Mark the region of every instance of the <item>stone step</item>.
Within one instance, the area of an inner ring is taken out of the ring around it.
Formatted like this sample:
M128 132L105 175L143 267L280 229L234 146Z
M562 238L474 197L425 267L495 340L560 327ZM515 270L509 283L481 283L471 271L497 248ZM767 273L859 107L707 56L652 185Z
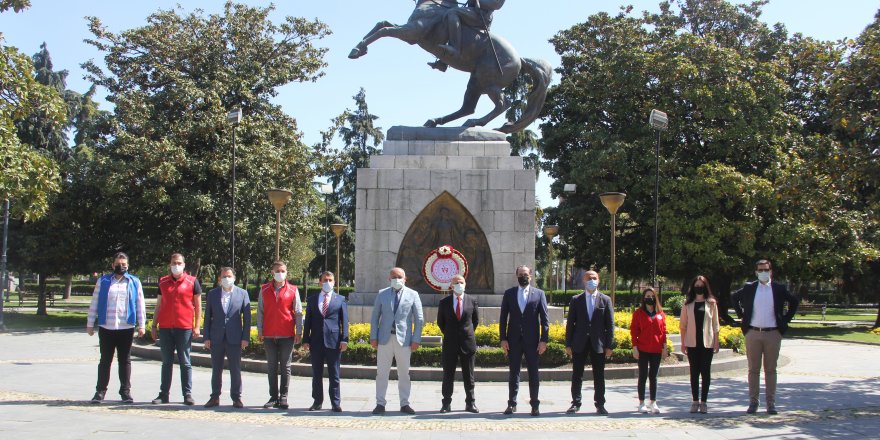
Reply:
M440 169L463 170L523 170L523 158L519 156L509 156L509 147L506 154L497 156L490 156L485 154L465 155L395 155L386 151L383 155L371 156L369 168L374 169Z

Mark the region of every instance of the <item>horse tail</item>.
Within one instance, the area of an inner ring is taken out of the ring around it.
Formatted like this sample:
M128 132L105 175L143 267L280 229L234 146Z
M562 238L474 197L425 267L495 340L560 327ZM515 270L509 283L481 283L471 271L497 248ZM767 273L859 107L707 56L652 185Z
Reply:
M541 59L535 60L528 58L521 58L523 71L532 79L532 88L527 97L526 106L519 120L515 122L507 122L497 130L506 133L512 133L520 131L524 129L538 118L540 112L544 104L549 86L552 78L552 68L548 62Z

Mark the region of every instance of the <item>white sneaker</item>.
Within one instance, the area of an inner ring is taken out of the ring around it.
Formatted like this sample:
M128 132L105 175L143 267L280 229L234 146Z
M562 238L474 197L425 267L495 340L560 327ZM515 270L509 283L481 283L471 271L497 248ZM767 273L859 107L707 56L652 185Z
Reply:
M641 413L647 413L649 410L645 403L643 402L639 404L638 408L638 412Z
M654 414L660 414L661 411L659 407L656 402L652 402L650 409L651 413Z

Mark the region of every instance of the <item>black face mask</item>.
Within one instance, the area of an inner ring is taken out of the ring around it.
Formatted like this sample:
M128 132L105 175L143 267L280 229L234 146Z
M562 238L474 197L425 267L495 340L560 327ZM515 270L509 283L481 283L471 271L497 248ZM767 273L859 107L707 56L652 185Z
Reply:
M518 281L519 285L523 287L528 286L530 281L530 277L527 275L521 275L519 276L518 277Z
M656 304L656 302L655 298L651 297L652 298L645 298L643 301L643 302L647 307L648 305L652 306Z
M695 295L700 295L705 296L706 294L706 287L704 286L700 286L702 287L694 287L694 291Z
M127 271L128 270L121 265L117 265L115 266L114 267L114 273L117 275L122 275L126 273Z

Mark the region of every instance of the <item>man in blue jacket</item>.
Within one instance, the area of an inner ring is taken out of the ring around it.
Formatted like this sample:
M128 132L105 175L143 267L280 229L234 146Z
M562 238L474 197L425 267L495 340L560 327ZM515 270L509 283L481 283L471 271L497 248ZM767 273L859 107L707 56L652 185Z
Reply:
M536 417L540 414L538 357L546 351L549 338L549 329L547 303L545 293L541 290L530 286L531 276L528 266L520 266L515 270L519 286L508 289L503 295L499 323L501 345L509 359L509 395L508 406L503 414L512 415L516 409L523 354L525 356L529 377L529 384L531 415Z
M231 380L230 394L235 408L244 408L241 398L242 391L241 364L242 351L249 345L251 322L251 311L249 297L245 290L235 286L235 273L232 267L222 267L220 271L219 281L220 286L208 292L203 332L205 348L211 351L212 375L211 384L212 390L210 400L203 406L209 408L218 406L222 387L222 375L225 358L228 362Z
M319 276L322 286L320 292L308 298L302 339L304 348L310 352L313 373L312 382L312 395L314 402L308 411L316 411L322 409L323 399L323 379L324 365L326 364L329 375L329 391L332 412L341 412L340 383L340 369L341 353L347 349L349 335L346 299L334 291L334 273L326 271Z

